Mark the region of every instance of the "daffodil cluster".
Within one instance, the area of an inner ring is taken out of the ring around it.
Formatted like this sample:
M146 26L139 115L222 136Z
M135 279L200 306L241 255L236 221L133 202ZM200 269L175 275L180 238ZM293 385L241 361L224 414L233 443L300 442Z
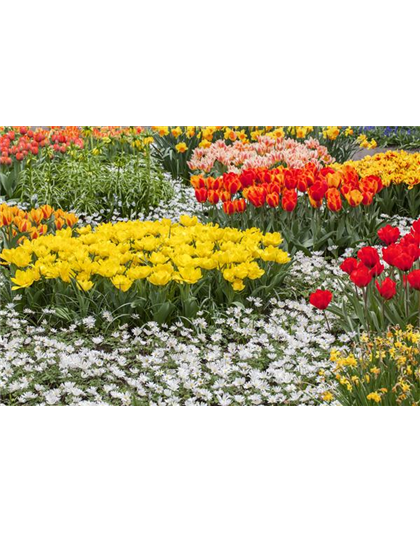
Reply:
M236 126L178 126L174 127L166 126L152 126L152 131L159 137L165 137L176 140L180 144L180 140L189 143L191 139L195 139L200 147L207 148L215 141L221 139L232 142L238 140L245 142L255 141L261 136L270 133L276 136L284 137L284 132L282 127L264 126L265 127L251 126L244 127Z
M334 365L335 377L338 383L338 390L337 397L341 403L348 405L420 405L420 331L410 326L406 330L398 329L390 330L384 335L371 338L366 334L362 336L361 345L358 350L350 353L344 351L332 350L330 358Z
M290 261L288 254L279 248L282 239L279 233L263 233L254 227L245 231L229 228L222 229L216 225L199 223L196 217L181 216L180 223L173 223L169 220L140 222L136 221L103 224L94 229L89 226L81 227L74 235L70 228L30 241L26 241L19 247L3 251L0 256L5 264L12 265L15 271L12 276L13 290L30 287L41 280L60 280L65 283L74 282L81 291L89 291L106 277L118 291L126 292L140 279L156 286L165 286L173 282L177 284L196 284L210 271L220 271L223 280L227 281L235 291L243 291L246 281L260 279L266 273L262 266L266 263L284 264Z

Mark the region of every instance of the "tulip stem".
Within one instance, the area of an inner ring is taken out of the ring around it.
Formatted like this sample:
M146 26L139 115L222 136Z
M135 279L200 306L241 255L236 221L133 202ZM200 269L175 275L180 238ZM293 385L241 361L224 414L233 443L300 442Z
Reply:
M368 296L367 287L364 287L363 290L364 307L365 315L366 322L368 331L370 331L370 325L368 311Z
M418 311L418 325L420 329L420 290L419 292L419 296Z
M328 330L331 335L332 333L331 329L327 316L326 311L324 309L324 315L327 325Z
M385 332L385 309L384 298L381 298L382 315L383 325L383 329Z

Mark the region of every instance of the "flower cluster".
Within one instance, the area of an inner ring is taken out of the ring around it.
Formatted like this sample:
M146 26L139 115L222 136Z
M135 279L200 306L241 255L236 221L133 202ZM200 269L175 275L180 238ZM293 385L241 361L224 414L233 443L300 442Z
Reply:
M410 153L403 151L389 151L382 153L378 153L372 156L367 156L359 161L349 161L346 165L351 165L362 176L368 176L372 174L378 175L382 180L384 186L404 184L410 189L420 184L420 153Z
M243 142L257 141L259 136L269 136L274 138L291 137L298 139L305 139L311 136L317 136L330 141L334 141L339 137L351 137L355 136L355 132L352 127L330 126L321 127L307 126L251 126L246 127L236 126L207 126L203 127L187 126L178 126L174 127L166 126L153 126L152 130L161 137L171 136L177 139L184 136L190 139L197 137L200 141L200 147L204 148L208 148L211 143L222 138L228 141L233 141L239 140ZM372 142L369 146L365 144L366 137L359 136L358 140L366 147L375 147L376 143Z
M83 141L80 137L80 131L77 127L77 136L72 128L64 129L58 129L54 128L50 130L38 129L34 131L26 126L8 128L8 131L0 135L0 166L10 166L17 161L19 162L24 160L29 156L37 156L42 149L51 145L53 151L51 155L55 152L65 153L71 144L81 147L83 147Z
M362 336L362 346L356 351L350 353L337 350L332 350L330 358L334 365L334 372L338 385L337 396L341 403L347 405L420 405L420 333L409 326L406 330L396 329L388 331L385 335L371 338L367 335Z
M352 207L356 207L361 204L368 205L372 203L374 197L382 188L381 180L375 176L368 176L361 179L352 167L343 167L340 171L329 167L318 169L314 163L308 163L302 168L291 168L277 167L273 169L259 168L245 170L239 173L229 172L218 178L209 177L205 178L201 175L192 176L191 182L194 187L197 201L201 203L209 202L214 205L223 201L223 209L226 214L231 214L244 211L249 203L258 208L265 206L275 208L280 205L284 211L292 211L296 208L298 201L298 193L306 193L312 208L320 208L325 200L327 208L332 211L339 211L343 208L342 197Z
M29 287L41 279L57 279L69 284L73 280L82 291L89 291L102 280L109 279L114 287L125 293L136 283L145 280L154 286L164 286L172 281L178 284L194 284L203 278L203 271L221 271L223 279L229 283L236 292L245 289L245 279L254 280L264 276L265 270L259 265L271 262L281 264L289 262L289 255L278 247L283 242L279 233L262 234L257 228L241 232L230 228L222 229L211 224L205 225L198 223L197 218L182 216L180 224L172 224L170 220L151 222L134 221L99 225L94 231L89 225L78 229L78 236L73 236L71 229L65 229L33 241L26 241L17 248L3 251L1 257L6 263L17 267L12 280L14 289Z
M260 127L254 126L250 127L228 126L178 126L174 127L168 126L152 126L152 130L157 137L175 139L178 143L186 146L191 144L192 142L197 143L200 148L208 148L212 142L223 139L230 143L238 140L245 143L252 141L256 141L258 137L265 135L278 136L284 137L284 131L282 127L277 128L270 126ZM178 153L184 150L177 149Z
M0 310L0 405L262 405L312 405L320 403L327 387L325 378L330 376L331 364L326 356L332 350L351 340L344 336L339 340L325 331L324 323L315 311L303 302L273 299L270 313L261 315L262 299L253 298L246 301L246 306L233 306L208 321L201 315L186 325L179 322L172 325L149 323L135 328L121 327L107 332L112 318L107 312L66 323L60 331L47 325L34 326L31 314L25 320L11 305Z
M420 220L413 223L411 230L408 234L400 238L400 233L398 229L388 225L378 231L378 236L386 246L382 248L381 253L384 262L398 272L403 273L403 280L404 284L408 283L414 290L420 290L420 269L411 270L420 256ZM362 288L367 287L376 277L376 287L379 294L386 300L392 299L396 294L397 282L389 277L385 277L381 284L378 280L385 268L377 249L370 246L365 246L359 250L357 255L358 259L350 257L344 260L340 268L349 275L350 279L357 287Z
M217 141L207 148L197 148L187 165L192 170L197 170L207 173L214 173L221 166L228 172L235 172L255 168L270 168L282 164L292 168L302 168L308 163L314 163L318 169L332 162L332 158L329 155L327 149L316 140L310 139L302 143L295 140L281 137L262 136L258 138L258 142L248 143L237 141L229 145L223 140Z
M82 149L85 145L85 138L91 137L97 142L110 143L115 141L127 143L134 147L142 147L153 142L153 137L143 137L144 127L122 127L118 126L88 127L82 128L75 126L40 128L34 130L25 126L13 126L6 128L0 128L0 166L9 167L15 162L23 161L29 156L37 156L43 148L50 147L49 158L53 158L55 153L66 153L71 145Z
M44 205L36 209L25 211L16 206L10 206L6 204L0 204L0 232L8 243L17 237L19 241L27 238L32 239L36 239L43 235L45 235L52 229L60 230L67 227L71 228L77 223L78 219L73 213L66 212L60 209L54 210L50 205Z

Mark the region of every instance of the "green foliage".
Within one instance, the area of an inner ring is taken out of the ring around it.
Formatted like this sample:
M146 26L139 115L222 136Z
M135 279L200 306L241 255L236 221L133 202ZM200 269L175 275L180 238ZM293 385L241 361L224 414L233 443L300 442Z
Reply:
M119 154L112 158L112 162L104 162L101 155L96 156L88 151L75 150L72 154L59 161L46 159L42 165L26 166L20 176L19 199L32 204L35 197L38 204L49 204L67 211L73 210L89 214L103 213L104 218L110 218L114 215L129 217L140 212L147 213L150 208L171 197L173 191L157 164L153 161L149 153Z
M390 186L383 189L377 197L378 202L382 213L391 216L397 215L400 216L407 216L411 218L417 218L420 212L420 185L415 185L411 190L403 184L391 184Z

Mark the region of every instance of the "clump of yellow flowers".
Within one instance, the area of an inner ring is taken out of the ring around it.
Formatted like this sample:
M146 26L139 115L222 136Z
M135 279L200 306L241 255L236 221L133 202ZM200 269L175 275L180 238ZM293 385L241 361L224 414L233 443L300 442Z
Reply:
M372 175L378 175L382 180L383 184L387 187L392 184L398 185L403 184L407 185L410 190L416 185L420 184L420 153L409 153L402 150L400 151L389 151L382 153L378 153L372 156L367 156L359 161L348 161L346 164L355 168L361 177Z
M398 329L391 330L382 336L370 337L366 335L362 336L360 349L357 354L333 350L329 358L334 364L334 372L337 383L336 399L345 405L420 405L420 332L409 325L406 330Z
M229 140L233 142L237 140L244 142L257 141L258 137L266 135L276 137L283 137L287 134L300 139L305 139L316 131L314 126L250 126L246 127L234 126L204 126L200 127L188 126L178 126L174 127L164 126L152 126L152 130L161 137L172 137L176 139L184 134L189 140L195 137L201 141L199 146L206 148L213 142L219 139ZM346 137L350 137L354 136L354 130L350 127L344 128L340 126L327 126L319 128L321 136L326 139L333 141L341 135ZM376 141L369 142L364 134L357 138L361 146L367 148L372 148L376 146Z
M177 141L176 148L177 152L182 152L187 150L178 149L184 145L189 146L193 141L193 146L197 145L202 148L208 148L211 144L217 140L222 139L233 142L238 140L246 143L257 140L259 136L265 135L270 133L274 136L284 136L283 128L279 127L275 129L273 126L256 127L258 126L247 127L233 126L178 126L174 127L166 126L152 126L152 131L160 137ZM178 142L181 138L183 142Z
M194 285L214 273L219 273L218 284L225 282L236 291L242 291L247 281L260 279L271 265L281 265L290 262L288 254L279 248L282 241L280 233L263 233L255 228L243 231L231 228L221 228L216 225L199 223L197 219L185 215L180 217L180 223L173 223L167 219L156 221L133 221L101 224L93 230L90 225L73 230L69 228L59 231L54 235L43 236L33 241L26 240L17 248L5 250L0 254L3 264L12 265L12 290L30 287L40 281L57 280L66 284L72 284L82 291L89 291L107 280L119 291L126 292L134 285L142 280L153 286L165 286L172 283L183 285Z

